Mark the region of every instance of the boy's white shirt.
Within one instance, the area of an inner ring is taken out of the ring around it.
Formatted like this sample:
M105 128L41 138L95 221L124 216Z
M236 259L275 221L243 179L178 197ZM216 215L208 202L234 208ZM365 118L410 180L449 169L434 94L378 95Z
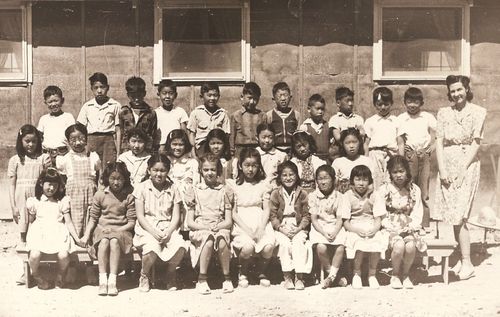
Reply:
M156 115L157 115L158 127L161 131L161 135L160 144L165 144L168 135L172 130L176 129L180 129L182 123L187 123L189 119L186 111L182 108L174 105L172 110L168 111L161 106L155 109Z
M301 130L307 132L307 125L309 125L319 134L321 133L323 129L325 124L322 122L321 122L318 124L313 121L312 118L308 118L300 125L299 130Z
M94 98L84 103L76 120L86 126L89 134L96 133L114 133L117 125L119 125L119 113L122 106L119 102L110 97L107 102L100 106Z
M409 146L416 151L424 149L431 144L431 139L430 130L435 131L436 129L437 122L435 118L431 113L425 111L421 111L415 115L411 115L407 112L402 113L398 117L400 128L398 132L400 136L406 133L406 140L405 144Z
M379 114L375 114L366 120L364 126L366 134L370 139L369 148L378 147L386 147L393 150L398 150L397 138L399 135L399 121L397 117L391 114L390 114L385 117L380 116Z
M53 149L67 145L67 143L65 135L65 131L67 128L75 123L75 119L71 113L64 112L58 116L53 116L49 114L45 114L40 118L37 129L44 134L44 139L42 145L45 148L49 149Z

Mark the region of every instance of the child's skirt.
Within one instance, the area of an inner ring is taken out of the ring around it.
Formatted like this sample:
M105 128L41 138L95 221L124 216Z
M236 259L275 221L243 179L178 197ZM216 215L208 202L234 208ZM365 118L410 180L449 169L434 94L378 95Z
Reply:
M60 222L47 221L35 220L30 227L27 236L27 250L36 250L46 254L55 254L60 252L69 251L71 246L71 238L67 229L66 225Z
M284 272L290 272L294 270L297 273L311 273L313 258L312 246L311 242L307 239L307 233L305 230L301 230L291 239L279 231L275 231L276 239L279 246L278 252L278 256L280 259L282 270ZM282 224L291 228L296 227L296 220L294 215L293 217L284 217Z
M402 241L406 243L413 241L415 244L418 251L423 252L427 249L427 245L418 232L408 226L410 222L410 217L402 213L391 213L382 221L386 222L390 222L390 226L383 230L388 237L389 241L389 247L393 249L395 242Z
M346 240L345 244L346 248L346 254L348 259L354 258L356 251L371 252L380 252L382 258L384 258L388 245L388 235L383 231L378 231L374 236L370 237L362 237L356 233L348 231L346 234ZM364 230L368 230L374 226L374 219L366 217L360 217L351 219L351 225L356 228L359 228Z
M230 229L221 229L220 231L214 232L210 230L198 230L189 232L189 237L191 242L190 251L191 260L193 268L198 264L201 252L207 240L212 236L214 240L214 250L218 250L218 241L221 239L225 240L229 247L230 241ZM199 217L194 220L198 223L202 223L206 225L214 225L218 223L218 221L211 221Z
M233 248L240 249L247 245L254 247L256 253L261 252L266 245L270 245L275 246L276 240L273 229L270 223L268 221L267 223L264 234L257 242L251 237L236 224L234 225L232 233L233 237L232 246ZM257 206L239 207L238 208L238 214L245 223L252 231L256 232L258 227L262 224L263 210Z
M99 242L103 239L109 239L107 240L116 239L120 247L122 253L126 254L130 253L133 243L133 237L132 232L128 231L119 231L113 230L112 232L106 233L103 232L106 228L98 224L94 230L93 239L93 246L97 249Z
M341 228L333 241L331 242L324 236L315 229L312 225L309 237L312 245L320 243L322 244L337 245L344 245L346 237L346 231L342 226ZM337 219L327 222L319 218L320 225L321 224L325 231L330 232L334 231L336 225Z
M142 249L142 254L145 255L150 252L155 252L162 261L168 261L182 248L187 249L186 245L186 241L184 241L178 230L173 232L169 241L164 246L140 225L138 221L135 226L135 235L133 239L133 245ZM151 219L147 219L153 227L163 232L169 227L171 221L160 221Z

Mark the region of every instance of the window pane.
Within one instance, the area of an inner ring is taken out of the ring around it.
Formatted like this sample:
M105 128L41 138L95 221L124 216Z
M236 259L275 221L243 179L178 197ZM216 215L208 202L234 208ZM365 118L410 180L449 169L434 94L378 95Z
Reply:
M22 11L19 9L4 9L0 11L0 77L9 77L14 74L18 74L23 73L23 65L22 42L23 38L22 27Z
M167 77L184 76L202 76L204 72L216 76L241 76L242 62L241 58L242 54L241 40L242 36L241 23L241 9L163 9L163 75Z
M383 44L383 73L416 72L420 72L440 74L452 71L459 71L461 66L462 8L383 8L383 28L382 32Z

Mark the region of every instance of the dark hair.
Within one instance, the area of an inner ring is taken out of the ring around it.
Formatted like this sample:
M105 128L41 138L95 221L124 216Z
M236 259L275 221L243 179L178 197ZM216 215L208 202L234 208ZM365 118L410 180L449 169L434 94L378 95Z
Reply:
M294 185L296 188L300 183L301 182L300 178L297 165L291 161L290 160L286 160L277 166L277 174L276 183L279 185L283 186L281 179L281 175L284 169L288 168L292 170L296 175L296 181Z
M347 96L354 97L354 91L346 87L342 86L340 87L338 87L335 91L335 97L336 101L339 101Z
M212 130L211 130L208 134L204 143L203 144L203 153L210 153L210 149L209 144L211 139L216 138L222 141L224 148L222 152L221 157L227 160L231 160L230 146L229 139L228 135L221 129L217 128Z
M448 90L448 94L447 94L449 101L453 102L453 98L452 98L450 93L449 88L452 84L459 82L463 85L466 91L466 100L470 102L473 98L473 94L470 88L470 78L466 76L458 75L448 75L446 79L446 83Z
M371 171L367 166L363 165L357 165L351 170L350 179L350 184L354 186L354 179L355 177L359 177L368 178L369 182L369 184L373 184L373 179Z
M246 82L244 86L242 92L243 95L250 95L260 98L261 94L261 89L258 84L257 84L254 82Z
M22 165L24 165L26 153L22 141L25 136L29 134L33 134L38 140L38 143L34 153L38 158L42 153L42 146L43 136L41 132L37 128L29 124L27 124L22 126L19 130L17 135L16 146L16 152L19 158Z
M422 91L419 88L415 87L410 87L405 91L404 98L404 103L405 103L409 100L414 101L418 101L422 105L424 104L424 100Z
M361 135L360 131L356 128L349 128L341 131L339 142L340 143L339 152L340 155L345 157L347 154L344 147L344 142L347 137L347 136L351 135L357 138L359 142L358 153L360 155L364 155L363 138Z
M373 104L375 105L377 101L381 100L384 103L393 103L393 94L391 90L389 88L385 87L377 87L373 92Z
M51 96L56 95L63 99L63 93L61 89L57 86L53 85L50 85L46 87L43 92L44 100L45 100Z
M167 135L166 144L165 142L166 153L172 156L172 152L171 143L174 139L180 139L183 141L185 149L185 153L183 154L190 153L192 149L192 146L190 142L187 134L185 130L179 129L174 129Z
M158 154L154 154L147 160L148 169L153 167L156 163L162 163L166 166L168 171L170 171L171 166L171 162L165 154L161 153L156 153Z
M177 86L175 82L169 79L165 80L161 80L159 83L157 88L158 92L159 93L160 93L162 89L167 87L170 88L177 94Z
M260 123L256 128L257 137L263 131L267 130L273 133L274 134L276 134L274 127L270 124L266 123Z
M286 82L279 82L275 84L272 89L272 95L274 96L278 90L283 90L288 91L289 94L291 94L291 92L290 88Z
M127 131L126 137L127 143L132 137L136 137L147 143L150 141L150 137L145 131L140 128L135 127Z
M238 160L237 168L238 172L236 180L236 184L239 185L243 184L244 180L244 177L242 169L242 165L244 161L248 158L255 158L259 167L259 168L255 176L255 181L259 182L265 179L266 175L261 162L261 157L259 152L255 148L251 147L244 147L241 151Z
M217 176L218 176L222 175L223 169L223 167L220 159L211 153L207 153L198 158L199 164L199 169L200 177L202 174L202 167L203 163L208 162L214 163L216 164L216 168Z
M133 76L129 78L128 78L126 82L125 81L125 86L127 93L140 92L146 93L146 85L145 81L141 78L139 77Z
M106 75L102 73L98 72L95 72L91 77L90 75L89 80L91 87L95 82L99 82L102 84L106 86L110 86L108 84L108 79Z
M70 134L76 131L78 131L85 135L86 139L88 135L88 132L86 126L79 122L76 123L70 126L65 130L65 135L67 140L68 139L69 141L70 135Z
M56 169L50 166L49 168L42 170L37 180L35 187L35 196L39 201L44 193L43 192L43 184L46 182L54 182L58 184L57 192L52 196L59 202L65 195L65 189L64 182L62 177Z
M219 95L220 95L220 90L219 86L216 82L210 81L206 81L208 82L203 82L200 88L200 94L203 95L203 94L208 92L211 90L216 90Z
M127 168L125 163L119 161L117 162L108 162L105 167L102 176L102 182L105 187L109 186L109 178L113 172L117 172L123 177L125 181L123 189L129 189L132 187L130 179L130 173Z
M310 152L311 155L316 153L317 152L317 148L316 143L313 137L308 133L304 131L298 130L297 131L293 133L291 142L292 144L291 148L291 152L293 156L297 156L297 154L295 150L295 144L299 142L309 144L309 148Z
M315 104L313 103L319 102L323 104L324 105L326 104L325 99L319 94L314 94L309 98L307 106L310 107L311 107Z
M412 177L410 168L408 160L404 157L400 155L395 155L391 157L387 163L387 170L389 174L391 181L393 181L391 172L395 167L400 165L401 166L405 169L407 178L405 185L405 186L412 181Z
M315 179L317 179L320 172L323 172L321 171L328 173L328 175L332 178L333 182L335 182L335 178L336 176L335 171L332 166L327 164L324 164L317 168L317 169L315 173Z

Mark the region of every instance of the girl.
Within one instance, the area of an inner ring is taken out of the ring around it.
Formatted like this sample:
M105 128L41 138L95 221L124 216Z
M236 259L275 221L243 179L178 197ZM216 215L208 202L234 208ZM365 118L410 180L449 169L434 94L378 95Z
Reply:
M303 189L309 192L315 191L315 173L318 167L327 163L315 155L316 151L316 147L315 142L311 135L303 131L297 131L292 136L292 147L291 149L292 157L291 161L297 165L301 182L299 183Z
M372 160L368 157L364 155L363 139L358 129L356 128L348 128L347 130L343 130L340 135L340 155L342 156L333 161L332 167L333 167L337 176L337 190L344 194L349 189L351 170L356 166L361 165L365 165L373 172Z
M379 284L376 278L376 273L377 267L381 254L384 254L388 244L386 235L381 232L381 217L386 215L378 210L374 215L373 204L373 190L372 186L373 180L371 171L366 165L357 165L352 170L350 176L350 183L352 188L345 193L346 198L350 206L350 215L344 223L347 233L345 246L348 260L354 258L354 275L352 281L352 287L359 290L362 286L361 273L361 267L363 258L367 252L369 255L369 262L368 281L370 288L379 288Z
M220 183L218 179L222 171L222 165L219 159L210 153L200 158L200 172L204 181L195 185L189 193L187 202L188 208L187 224L191 230L189 234L191 242L191 260L194 268L199 262L199 272L198 283L196 287L200 294L210 294L210 289L207 282L207 272L210 261L214 251L217 253L224 276L223 289L223 293L229 293L233 291L233 287L230 276L230 251L229 247L230 239L230 229L232 225L231 214L234 208L234 200L233 193L224 185Z
M343 258L346 233L342 225L342 218L349 210L349 205L343 194L334 190L335 172L331 166L327 165L321 165L316 172L317 189L313 192L309 194L308 202L311 215L312 228L310 234L310 240L313 245L316 244L316 250L322 267L328 275L323 282L322 288L327 288L332 286L335 279Z
M70 198L71 212L71 216L78 237L82 237L85 231L85 226L88 220L88 208L91 204L92 198L96 189L96 183L99 173L101 164L98 156L96 152L89 152L86 150L87 140L87 128L79 122L65 129L65 134L71 150L65 155L56 157L56 165L58 170L67 177L66 193Z
M77 235L69 213L70 206L69 199L64 193L64 183L60 174L53 167L46 170L42 171L36 183L35 190L35 197L28 198L26 205L29 212L29 222L32 224L27 235L27 248L29 251L29 262L33 276L37 283L39 289L49 289L49 283L39 275L39 267L42 254L57 254L59 269L55 283L56 288L62 288L64 285L64 277L68 267L69 261L69 252L71 243L70 234L78 245L84 246L83 242L79 239Z
M169 159L163 154L155 154L148 161L148 172L150 177L135 188L133 193L135 200L137 219L133 241L134 246L142 249L142 268L139 283L139 290L145 292L150 291L151 270L158 257L163 261L167 262L167 290L176 290L176 268L182 259L186 250L185 243L179 232L181 198L177 188L168 177L171 164Z
M379 214L386 214L381 223L385 231L389 236L389 246L392 250L391 257L393 271L390 283L392 288L397 289L404 288L413 288L413 284L408 275L414 260L417 246L421 251L425 251L425 245L421 240L418 232L421 227L423 212L420 188L411 182L411 177L410 168L407 160L403 156L397 155L391 158L387 164L391 182L383 185L376 191L374 206L374 213ZM404 282L401 284L400 276ZM402 263L402 273L401 270L401 261Z
M147 162L151 156L145 151L145 147L150 141L150 137L141 129L137 128L133 128L127 132L128 144L129 150L119 155L117 161L123 162L126 166L130 176L130 182L132 186L135 186L144 180L146 176L147 170Z
M274 147L274 143L275 133L274 128L270 125L266 123L262 123L257 126L257 135L259 147L257 149L261 156L261 160L266 176L266 181L274 185L276 184L277 172L277 166L283 162L287 159L287 155L285 153L278 150Z
M168 175L175 184L181 196L183 203L181 206L181 233L185 233L186 239L188 234L188 227L186 221L186 201L185 196L188 188L199 182L198 161L194 158L190 157L192 146L185 130L179 129L174 129L168 134L165 147L168 157L171 162L171 167Z
M265 272L275 246L275 238L273 229L269 221L269 198L270 186L265 180L265 174L260 160L260 156L257 150L251 147L242 149L237 167L238 171L238 175L235 181L231 181L230 184L234 190L236 207L233 212L232 216L234 223L232 234L233 236L233 247L236 251L239 258L240 266L239 286L244 288L248 286L249 259L254 255L260 254L261 258L259 262L258 269L260 285L267 287L270 286L270 282L267 278Z
M132 231L135 224L135 202L132 193L133 189L130 180L130 175L124 162L111 162L106 166L102 177L105 188L97 192L94 196L92 206L90 210L90 220L82 240L87 245L93 232L92 243L93 247L97 248L97 254L99 273L99 283L98 294L116 296L118 292L116 285L116 280L121 254L127 254L131 251L133 234ZM108 264L109 266L109 280L107 276Z
M270 203L270 221L274 229L279 246L278 256L279 256L284 276L284 287L288 289L304 290L303 273L310 273L312 266L312 249L310 244L307 240L310 222L310 215L308 209L308 194L299 185L300 181L297 167L292 161L286 161L278 166L278 177L277 182L279 186L271 192ZM292 270L295 270L295 286L292 279L293 275Z
M237 170L236 165L236 161L231 159L229 139L227 134L221 129L216 128L212 130L208 133L206 141L203 145L203 154L211 153L220 159L223 167L222 180L221 182L224 184L226 179L235 179Z
M43 169L51 164L49 155L42 155L42 135L33 125L23 125L17 133L16 150L17 154L9 158L7 174L10 180L9 196L13 219L19 227L21 243L26 244L26 235L28 227L28 213L25 205L28 198L35 196L35 185L38 177ZM24 274L17 280L17 284L25 284L25 277Z

